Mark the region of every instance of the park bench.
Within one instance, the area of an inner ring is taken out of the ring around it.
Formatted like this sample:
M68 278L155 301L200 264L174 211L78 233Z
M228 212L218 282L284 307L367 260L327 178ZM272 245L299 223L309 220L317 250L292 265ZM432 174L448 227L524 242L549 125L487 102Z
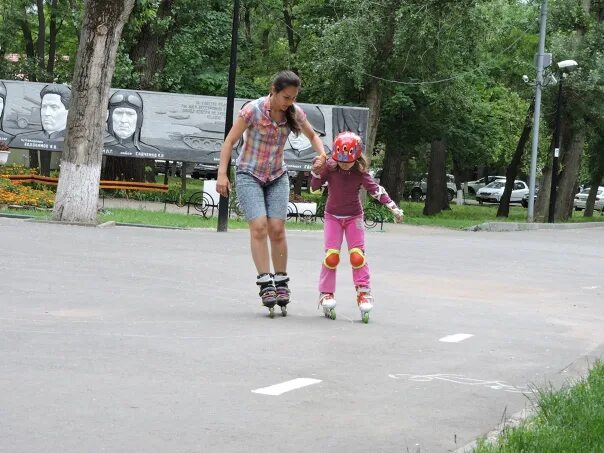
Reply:
M158 191L167 192L169 188L168 185L162 184L130 181L106 180L100 180L100 189L127 190L152 191ZM58 183L58 178L42 176L33 174L27 175L7 175L6 177L13 182L18 184L23 183L36 183L56 186Z

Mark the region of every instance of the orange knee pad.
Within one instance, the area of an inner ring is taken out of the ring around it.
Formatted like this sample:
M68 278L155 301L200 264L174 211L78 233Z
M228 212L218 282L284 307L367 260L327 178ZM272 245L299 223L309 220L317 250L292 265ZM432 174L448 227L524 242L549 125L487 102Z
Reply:
M354 248L349 250L350 258L350 262L353 268L354 269L358 269L363 267L366 263L364 252L362 249L358 248Z
M328 269L335 269L339 263L340 261L340 250L336 249L327 249L325 257L323 263Z

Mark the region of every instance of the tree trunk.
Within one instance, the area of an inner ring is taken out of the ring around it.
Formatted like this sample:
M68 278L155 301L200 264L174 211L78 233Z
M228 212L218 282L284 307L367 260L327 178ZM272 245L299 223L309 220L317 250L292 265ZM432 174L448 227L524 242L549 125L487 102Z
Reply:
M396 15L391 12L397 11L401 4L401 0L395 0L381 6L389 10L389 14L386 14L386 20L383 25L384 29L383 35L379 39L376 45L375 63L373 72L374 77L369 78L366 99L366 103L369 110L369 121L367 134L366 153L366 157L370 162L376 140L377 130L379 125L381 112L383 85L379 77L384 77L388 68L387 66L393 52L396 27Z
M562 156L561 163L562 171L559 176L555 210L555 218L557 221L566 220L572 215L575 189L579 173L581 160L585 142L585 129L582 122L577 122L576 129L572 131L572 137L571 142Z
M29 152L29 168L33 169L35 168L40 169L40 163L38 153L38 152L39 151L30 149L28 152Z
M92 224L96 223L97 209L105 116L105 110L98 107L108 105L111 82L115 67L116 54L123 28L132 10L135 0L86 0L79 44L72 83L72 98L68 116L67 131L61 165L61 170L53 215L54 220Z
M305 182L307 178L303 171L298 171L296 176L294 180L294 184L293 191L294 195L296 195L301 196L303 183Z
M244 11L244 33L246 42L249 47L253 46L252 36L251 23L251 9L249 5L246 5Z
M434 139L431 143L431 149L427 185L427 189L426 200L423 212L424 215L434 215L440 213L441 211L450 209L448 201L446 181L446 145L443 139Z
M380 183L385 189L393 200L398 204L402 197L405 180L405 169L406 165L405 154L398 144L394 143L394 141L387 140L385 152L381 179Z
M140 77L139 89L146 90L160 90L155 77L164 69L166 61L163 51L166 42L172 33L174 21L171 21L170 25L160 30L152 24L148 22L142 27L135 45L130 53L130 57L136 66ZM162 0L157 11L157 18L161 20L168 20L172 15L172 8L174 0Z
M462 188L461 182L466 180L463 169L456 152L451 150L451 154L453 166L452 172L455 180L456 190L461 190Z
M551 143L548 149L548 154L546 163L539 178L539 190L534 209L535 213L535 221L543 222L548 219L551 187L552 157L554 145L554 137L552 137ZM564 138L565 120L561 120L561 137Z
M600 146L604 146L604 140L603 140L596 143L593 151L598 153L597 159L593 159L593 164L596 168L593 169L590 185L590 192L586 203L586 207L584 213L584 217L592 217L598 189L602 182L604 175L604 148L600 148Z
M294 34L292 18L291 13L291 7L288 0L283 0L282 4L282 8L284 20L284 23L286 27L286 33L290 52L293 56L296 52L297 44Z
M32 59L35 58L35 48L32 34L30 26L27 17L27 13L24 11L23 18L19 20L21 27L23 35L25 45L25 49L27 57Z
M40 151L40 166L39 171L40 175L45 176L50 176L50 168L52 155L50 151Z
M379 123L380 119L383 87L381 81L377 79L371 79L369 82L369 88L366 99L366 102L369 112L366 147L365 155L369 164L372 155L376 140Z
M56 55L57 39L58 28L57 25L57 16L58 0L52 0L51 5L51 12L49 28L49 41L48 54L47 71L51 79L55 78L54 77L54 71Z
M506 183L504 191L498 207L497 217L508 217L509 213L509 207L511 195L516 177L517 177L529 136L532 129L532 120L534 109L534 100L532 100L525 119L524 126L511 162L506 171Z
M44 0L36 0L37 7L38 25L37 50L38 65L43 71L45 68L45 53L46 27L44 9Z
M584 213L584 217L593 217L594 208L598 189L601 181L601 176L599 181L596 182L592 181L590 187L590 191L587 199Z

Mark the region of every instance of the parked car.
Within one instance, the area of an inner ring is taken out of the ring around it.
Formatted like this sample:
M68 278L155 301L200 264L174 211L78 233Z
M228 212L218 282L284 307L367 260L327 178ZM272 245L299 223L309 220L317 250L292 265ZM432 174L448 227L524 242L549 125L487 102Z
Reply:
M506 181L504 180L496 180L477 191L476 200L481 204L484 202L490 202L499 203L504 192ZM529 189L527 184L520 180L515 180L513 189L510 198L510 202L521 202L524 195L529 193Z
M201 179L199 178L208 179L217 179L218 170L218 166L214 164L208 164L196 163L193 167L191 173L191 177L195 179Z
M503 179L504 180L506 179L505 176L488 176L473 181L469 181L466 183L468 188L468 195L476 195L479 189L484 187L494 181Z
M529 192L527 192L523 197L521 203L524 208L528 208ZM537 197L539 190L539 186L535 186L534 202L536 202Z
M182 166L182 162L176 162L176 168L174 168L173 161L160 160L156 159L154 165L156 174L160 173L165 174L166 170L166 163L168 163L168 168L169 175L170 177L174 171L175 176L180 176L180 170Z
M427 174L425 174L423 179L419 182L408 182L406 188L406 195L411 197L412 201L420 201L427 193ZM454 176L450 174L446 174L447 182L447 187L448 201L452 201L451 200L456 197L457 189Z
M590 188L587 188L582 190L582 191L575 195L574 202L574 207L576 211L584 210L586 207L587 199L590 192ZM594 210L600 211L604 213L604 187L600 186L597 191L595 203Z

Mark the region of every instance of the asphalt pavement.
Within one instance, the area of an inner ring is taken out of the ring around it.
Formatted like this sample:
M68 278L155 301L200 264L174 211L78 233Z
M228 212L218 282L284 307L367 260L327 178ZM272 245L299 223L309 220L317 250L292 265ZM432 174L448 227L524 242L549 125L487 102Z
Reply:
M96 228L39 223L0 217L0 452L444 452L456 450L496 426L504 418L532 405L534 387L559 386L579 376L588 362L604 354L604 282L602 275L604 229L523 231L499 233L458 231L436 228L387 225L386 232L367 232L367 247L376 304L369 325L362 324L355 302L349 264L344 259L339 268L337 320L325 319L317 309L317 279L323 255L321 232L288 231L292 296L289 316L270 319L259 303L247 231L171 230L126 227Z

